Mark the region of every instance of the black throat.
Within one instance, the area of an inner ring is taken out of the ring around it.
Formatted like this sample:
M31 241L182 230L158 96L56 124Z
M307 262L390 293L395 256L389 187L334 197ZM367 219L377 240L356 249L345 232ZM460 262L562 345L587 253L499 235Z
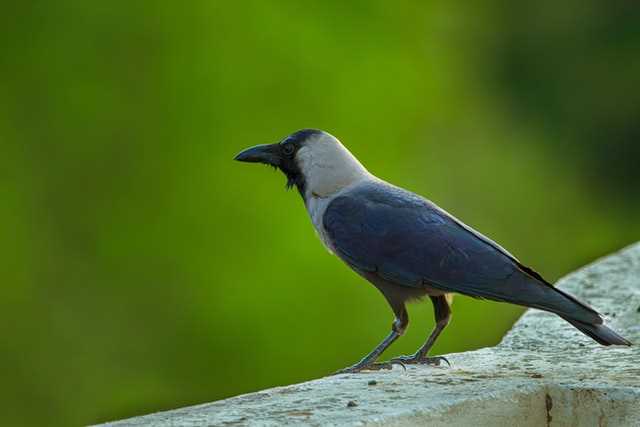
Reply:
M286 188L290 189L295 186L303 199L306 203L305 193L306 195L306 182L303 175L296 166L297 171L291 171L293 170L286 171L281 168L287 178Z
M283 157L279 166L280 170L287 176L287 189L291 188L295 186L306 204L306 185L305 178L296 161L295 156L287 157ZM290 135L280 143L287 143L292 144L296 147L296 152L311 140L312 138L322 134L322 131L315 129L302 129Z

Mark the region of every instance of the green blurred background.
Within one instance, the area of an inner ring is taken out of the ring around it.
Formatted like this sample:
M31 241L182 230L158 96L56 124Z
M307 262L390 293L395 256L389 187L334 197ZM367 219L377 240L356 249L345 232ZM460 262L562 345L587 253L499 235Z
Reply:
M2 294L0 308L1 425L77 425L109 420L188 405L325 375L358 360L388 332L393 317L379 293L328 254L317 240L298 194L284 191L285 178L264 168L232 162L233 155L246 146L275 141L304 126L322 128L338 136L376 175L428 197L499 242L552 280L639 238L640 119L640 4L636 1L582 0L525 2L469 1L189 1L25 1L5 2L0 15L0 213ZM462 351L495 344L521 313L518 308L459 297L454 304L454 321L435 347L436 353ZM385 356L413 352L434 324L429 302L410 307L410 331Z

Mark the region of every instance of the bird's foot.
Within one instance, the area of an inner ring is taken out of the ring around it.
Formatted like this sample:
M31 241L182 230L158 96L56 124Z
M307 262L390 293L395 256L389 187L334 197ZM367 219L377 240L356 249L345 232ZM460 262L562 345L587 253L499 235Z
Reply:
M440 366L443 361L451 368L451 363L444 357L440 356L432 357L426 357L415 354L410 356L401 356L391 359L389 363L402 363L403 365L412 364L416 365L421 364L435 366Z
M384 362L364 364L359 363L350 367L338 371L333 374L334 375L353 373L358 373L362 371L370 371L389 370L393 369L393 365L398 365L406 370L405 364L401 361L397 360L392 360L388 362Z

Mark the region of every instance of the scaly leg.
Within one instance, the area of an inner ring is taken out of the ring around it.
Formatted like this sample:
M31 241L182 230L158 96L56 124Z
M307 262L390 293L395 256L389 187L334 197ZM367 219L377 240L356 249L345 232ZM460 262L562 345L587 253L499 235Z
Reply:
M340 370L335 374L356 373L365 370L370 370L391 369L394 364L403 366L402 361L393 361L381 363L375 363L375 362L385 350L403 334L408 324L408 315L405 308L403 306L399 314L396 318L392 325L392 331L379 345L375 347L373 351L366 356L358 363L350 367Z
M427 355L441 333L449 323L451 316L451 312L450 307L445 296L429 296L434 306L434 312L436 323L435 327L425 343L414 355L408 356L401 356L393 359L389 362L397 362L405 364L422 364L439 365L443 361L451 366L448 360L443 357L427 357Z

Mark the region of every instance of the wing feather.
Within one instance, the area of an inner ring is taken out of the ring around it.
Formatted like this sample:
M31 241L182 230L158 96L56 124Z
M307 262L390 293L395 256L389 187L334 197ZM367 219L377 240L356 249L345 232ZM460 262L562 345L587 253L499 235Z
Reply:
M333 200L324 214L323 225L336 254L355 268L378 275L386 280L402 286L421 287L426 285L445 291L532 307L554 312L588 323L602 323L600 317L594 310L553 287L532 270L525 267L503 248L453 217L428 200L400 188L381 182L373 182L364 184Z

